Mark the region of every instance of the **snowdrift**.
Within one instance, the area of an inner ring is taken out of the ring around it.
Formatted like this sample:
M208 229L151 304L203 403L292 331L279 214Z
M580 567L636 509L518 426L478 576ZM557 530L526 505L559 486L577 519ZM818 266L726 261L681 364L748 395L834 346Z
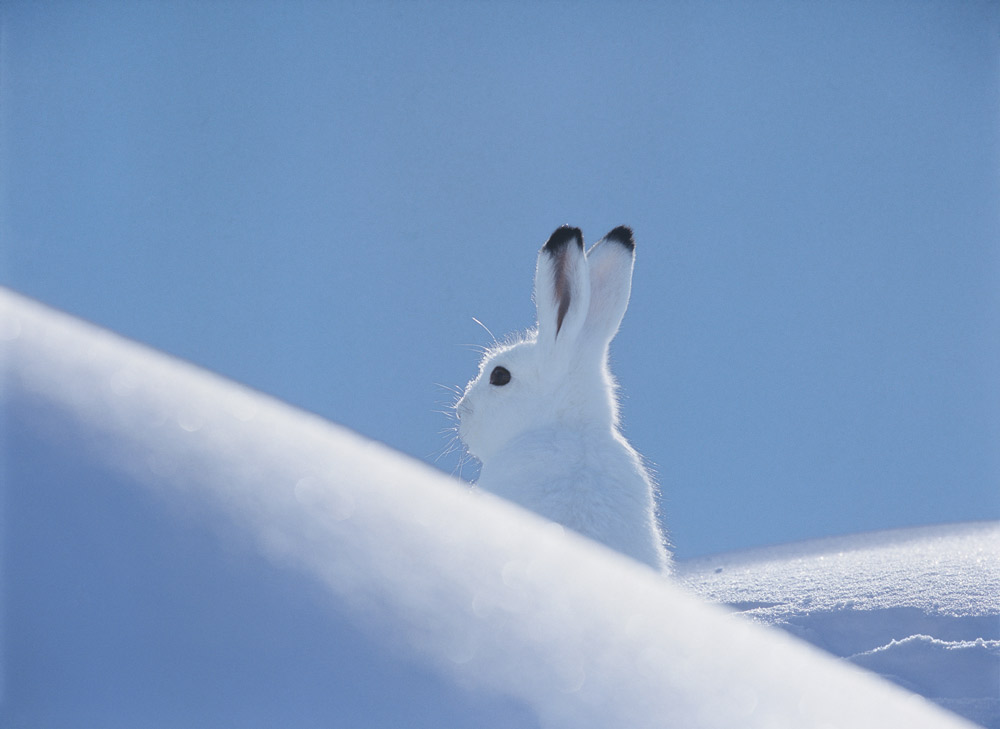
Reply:
M774 628L762 626L699 598L681 580L708 597L799 628L803 634L818 627L801 620L776 574L772 593L739 583L739 569L756 579L768 571L763 560L728 557L683 568L676 582L487 495L475 494L430 468L311 415L19 297L0 290L0 337L5 433L4 693L0 717L4 725L200 726L751 727L959 727L968 723L917 695ZM926 657L941 640L961 648L965 637L906 631L901 647L879 646L903 662L909 650ZM970 618L996 616L996 609L965 588ZM879 671L894 664L867 648ZM798 579L794 564L785 559L785 579ZM889 609L893 594L882 591L880 609ZM957 594L943 609L947 613L964 599Z
M764 624L775 625L857 665L862 666L989 727L1000 727L1000 523L985 522L888 531L835 538L716 556L682 563L678 578L707 599L728 606Z

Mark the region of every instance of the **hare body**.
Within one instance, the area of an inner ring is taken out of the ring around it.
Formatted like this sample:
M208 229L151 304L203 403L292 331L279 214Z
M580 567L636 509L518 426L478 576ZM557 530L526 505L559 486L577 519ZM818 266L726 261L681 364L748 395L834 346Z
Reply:
M478 487L510 500L657 569L668 570L669 560L657 519L653 483L640 458L619 431L616 387L607 366L608 345L617 331L629 300L635 246L629 228L616 228L585 254L580 230L564 226L556 231L538 254L535 282L535 300L538 311L538 326L522 339L486 351L478 376L471 381L456 406L460 438L482 465Z

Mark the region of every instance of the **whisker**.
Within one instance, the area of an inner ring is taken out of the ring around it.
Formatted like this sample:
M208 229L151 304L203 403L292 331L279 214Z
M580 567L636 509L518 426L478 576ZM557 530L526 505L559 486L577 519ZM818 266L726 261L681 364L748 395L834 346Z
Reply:
M437 455L433 457L433 462L437 462L443 457L448 455L456 450L456 442L458 438L457 434L451 437L445 445L437 451ZM429 457L434 454L431 454L426 457Z
M462 392L461 388L457 385L453 385L438 383L432 383L436 386L443 389L456 394L461 394Z
M454 476L458 471L458 476L461 477L462 466L468 454L464 451L464 447L456 433L448 442L445 446L434 459L435 463L444 457L448 456L457 451L463 450L456 465L452 470L451 474Z
M456 468L458 478L465 480L463 476L464 469L466 465L473 463L475 459L469 454L467 450L464 449Z
M492 331L478 319L476 317L472 317L473 321L475 322L487 332L491 338L495 346L498 343L496 338Z

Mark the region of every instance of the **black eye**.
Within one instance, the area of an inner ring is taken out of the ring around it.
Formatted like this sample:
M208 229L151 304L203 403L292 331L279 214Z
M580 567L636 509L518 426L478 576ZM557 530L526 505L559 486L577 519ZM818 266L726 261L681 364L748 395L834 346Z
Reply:
M497 366L492 371L490 377L490 385L501 386L508 384L511 379L511 373L504 366Z

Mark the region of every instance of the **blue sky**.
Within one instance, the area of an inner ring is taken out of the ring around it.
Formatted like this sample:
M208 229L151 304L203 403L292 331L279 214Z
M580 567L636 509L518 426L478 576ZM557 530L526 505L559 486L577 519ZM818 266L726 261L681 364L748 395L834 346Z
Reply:
M3 3L0 60L2 195L0 283L310 410L430 462L447 444L444 385L463 385L476 369L474 346L489 341L473 315L498 334L532 325L531 280L536 250L559 223L575 224L593 241L622 222L635 228L638 256L631 306L613 350L627 434L659 473L666 526L681 557L752 545L895 526L1000 517L1000 142L1000 9L987 2L759 3Z

